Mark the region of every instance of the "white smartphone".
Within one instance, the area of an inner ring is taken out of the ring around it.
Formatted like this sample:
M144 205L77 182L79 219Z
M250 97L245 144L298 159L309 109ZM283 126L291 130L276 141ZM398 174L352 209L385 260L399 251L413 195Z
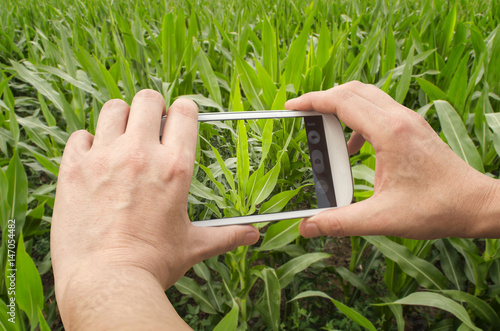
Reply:
M329 114L325 115L312 111L292 111L284 110L276 111L199 113L198 142L195 167L188 200L188 213L195 226L218 226L264 222L310 217L326 209L344 206L351 203L353 195L353 183L349 158L343 129L336 116Z

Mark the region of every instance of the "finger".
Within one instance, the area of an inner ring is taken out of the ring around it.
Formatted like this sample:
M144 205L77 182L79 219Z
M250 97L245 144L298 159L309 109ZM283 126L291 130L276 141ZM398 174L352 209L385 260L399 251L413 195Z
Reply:
M350 155L357 153L361 148L364 145L365 141L364 137L360 134L354 131L353 131L349 140L347 144L348 151Z
M402 105L396 101L390 96L386 93L374 85L370 84L365 84L358 81L353 81L343 84L344 87L363 98L369 100L376 105L381 108L388 111L393 110L401 111Z
M389 227L389 217L384 217L385 204L380 202L376 197L375 197L343 207L338 208L325 211L307 219L302 220L299 226L299 230L302 236L306 237L325 236L349 236L372 235L378 235L380 234L389 235L393 234L398 230L394 227ZM395 214L391 216L395 219Z
M108 145L124 133L126 129L130 108L125 101L118 99L114 99L106 102L103 106L99 115L94 142L94 145Z
M161 94L153 90L142 90L135 95L130 108L130 112L127 124L126 133L129 133L135 136L139 139L145 139L151 141L158 141L161 121L161 117L165 112L165 102Z
M76 165L80 164L82 160L85 156L87 152L91 149L93 143L94 137L88 132L84 130L80 130L72 133L66 144L61 162L61 168L72 168Z
M307 93L298 98L290 100L285 104L285 109L302 110L314 110L324 113L329 113L337 115L340 120L353 130L358 132L370 141L375 135L383 133L379 128L384 127L388 114L382 109L370 101L354 93L343 85L332 88L327 91Z
M194 238L199 238L197 245L199 260L204 260L214 256L219 255L232 250L240 246L247 245L252 245L256 243L260 236L259 232L255 227L248 225L249 226L235 225L236 226L214 227L192 227L193 231L196 231Z
M163 130L162 140L162 144L166 145L171 153L175 155L178 154L188 156L194 160L195 150L196 152L197 136L198 114L198 107L193 101L186 98L179 98L172 104L168 110L167 116Z

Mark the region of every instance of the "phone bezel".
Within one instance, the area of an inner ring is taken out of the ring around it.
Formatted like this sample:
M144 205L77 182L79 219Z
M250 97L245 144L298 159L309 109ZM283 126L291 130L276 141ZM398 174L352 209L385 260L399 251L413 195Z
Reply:
M198 114L198 121L201 122L235 120L249 120L260 119L283 118L305 117L312 116L322 116L323 120L330 164L336 166L331 166L332 176L337 205L336 207L311 209L264 214L233 217L196 221L192 221L193 225L202 227L211 226L223 226L230 225L245 224L311 217L322 211L334 208L345 206L351 203L353 195L353 182L351 169L347 146L342 126L336 116L332 114L324 114L313 111L274 110L272 111L256 111L202 113Z

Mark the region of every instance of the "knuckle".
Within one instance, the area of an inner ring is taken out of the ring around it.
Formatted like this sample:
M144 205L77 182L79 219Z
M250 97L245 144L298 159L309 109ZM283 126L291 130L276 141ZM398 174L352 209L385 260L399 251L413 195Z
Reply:
M77 144L82 141L88 139L92 137L92 135L88 132L85 130L77 130L71 134L67 142L66 147L67 148L72 148L72 145Z
M353 80L345 84L344 83L345 87L351 88L355 90L366 88L366 87L370 85L368 85L361 82L357 80Z
M137 98L143 98L157 100L164 100L162 95L158 92L154 90L150 89L144 89L140 91L134 96Z
M197 120L198 112L198 107L195 102L189 99L185 98L179 98L173 103L169 109L169 112L173 112L192 118L196 118Z
M407 135L411 127L408 120L407 120L405 116L393 116L388 119L388 126L389 134L392 136L401 137Z
M337 90L334 90L334 96L338 101L339 99L339 103L344 103L346 102L353 97L354 97L354 93L350 90L344 85L337 87Z
M236 234L234 231L230 231L227 233L225 245L223 248L225 252L230 251L238 247L238 239Z
M144 149L137 146L132 146L126 153L126 157L123 159L127 162L120 161L120 163L124 163L123 165L128 171L132 172L132 176L144 172L150 163L150 158L148 153Z
M338 217L335 217L331 219L326 223L326 227L327 235L342 236L344 236L344 230L341 221Z
M128 107L128 104L124 101L120 99L112 99L105 102L105 103L102 108L101 112L107 112L112 111L118 109L123 109L124 107Z
M166 181L170 181L176 179L183 181L187 178L191 178L192 174L189 171L190 167L188 166L188 162L187 157L181 155L177 155L169 159L167 171L164 172Z

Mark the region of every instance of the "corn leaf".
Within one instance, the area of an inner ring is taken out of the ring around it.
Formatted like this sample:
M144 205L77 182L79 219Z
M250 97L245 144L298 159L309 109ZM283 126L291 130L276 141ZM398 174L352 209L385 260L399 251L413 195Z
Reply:
M295 275L304 270L312 264L319 261L330 257L331 255L327 253L312 253L299 256L291 260L279 267L276 271L281 288L287 287L292 281Z
M414 278L415 278L420 285L426 288L443 290L447 288L448 281L438 269L428 261L418 258L406 247L398 244L385 237L379 236L371 236L369 237L362 237L366 240L378 248L385 256L398 264L405 273Z
M289 302L303 298L312 297L321 297L329 299L336 307L337 309L354 322L359 325L371 331L375 331L376 329L372 323L358 312L356 310L345 305L339 301L335 300L325 293L320 291L306 291L299 294L289 301Z
M443 132L450 146L454 152L470 165L479 171L484 172L483 164L475 147L474 144L468 135L467 131L460 117L450 104L445 101L438 100L434 102L435 106Z

